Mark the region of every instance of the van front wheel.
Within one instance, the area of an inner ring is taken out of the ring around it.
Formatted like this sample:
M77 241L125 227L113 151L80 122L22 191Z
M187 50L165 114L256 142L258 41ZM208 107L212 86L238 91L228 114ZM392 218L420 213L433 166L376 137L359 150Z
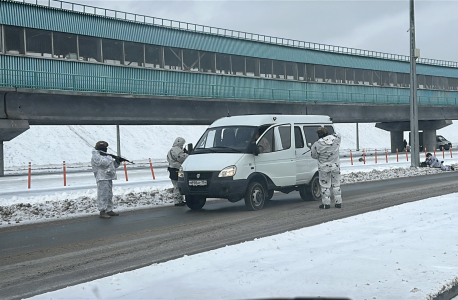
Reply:
M321 187L319 181L319 177L318 175L314 175L312 179L308 185L302 185L299 190L302 200L307 201L320 201L321 199Z
M248 209L254 211L262 209L265 203L266 197L265 189L264 189L263 185L258 182L251 182L248 186L244 199L245 199L245 203Z
M204 206L206 202L206 198L203 196L194 196L188 195L185 197L186 201L186 205L192 210L199 210Z

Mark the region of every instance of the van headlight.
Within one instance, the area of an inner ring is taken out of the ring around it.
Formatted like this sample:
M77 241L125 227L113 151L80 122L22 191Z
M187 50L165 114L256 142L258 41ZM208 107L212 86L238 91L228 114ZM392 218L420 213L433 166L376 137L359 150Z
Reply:
M181 178L183 178L184 177L183 168L180 166L178 173L178 177Z
M236 166L229 166L225 168L219 173L218 177L231 177L235 175L236 173Z

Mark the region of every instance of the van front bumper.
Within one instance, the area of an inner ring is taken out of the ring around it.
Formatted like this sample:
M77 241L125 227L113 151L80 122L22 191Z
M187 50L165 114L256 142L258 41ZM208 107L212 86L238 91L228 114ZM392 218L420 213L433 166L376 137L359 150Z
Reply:
M244 196L248 183L248 179L243 179L235 180L231 177L218 177L219 172L184 172L184 177L178 178L177 185L182 195L195 195L204 196L207 198L241 198ZM197 186L189 185L189 180L206 180L207 184L202 186Z

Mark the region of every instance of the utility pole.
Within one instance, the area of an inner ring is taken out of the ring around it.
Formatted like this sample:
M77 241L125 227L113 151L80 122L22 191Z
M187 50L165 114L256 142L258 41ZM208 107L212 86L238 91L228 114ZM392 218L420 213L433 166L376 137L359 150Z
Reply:
M120 130L119 125L116 125L117 137L117 155L120 156L121 156L120 138Z
M411 145L411 167L419 167L420 158L419 157L419 144L418 121L418 113L417 90L416 61L419 56L419 50L415 48L415 32L414 9L414 0L410 0L410 65L410 117Z
M360 124L356 123L356 151L357 151L361 150L359 148L359 125Z

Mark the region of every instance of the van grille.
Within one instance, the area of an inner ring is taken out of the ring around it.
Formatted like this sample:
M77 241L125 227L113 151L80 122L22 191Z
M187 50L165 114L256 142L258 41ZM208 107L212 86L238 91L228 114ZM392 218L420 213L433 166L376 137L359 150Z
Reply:
M208 180L212 178L213 172L187 172L188 177L188 181L190 179L204 179ZM198 174L199 176L199 177L197 176Z

